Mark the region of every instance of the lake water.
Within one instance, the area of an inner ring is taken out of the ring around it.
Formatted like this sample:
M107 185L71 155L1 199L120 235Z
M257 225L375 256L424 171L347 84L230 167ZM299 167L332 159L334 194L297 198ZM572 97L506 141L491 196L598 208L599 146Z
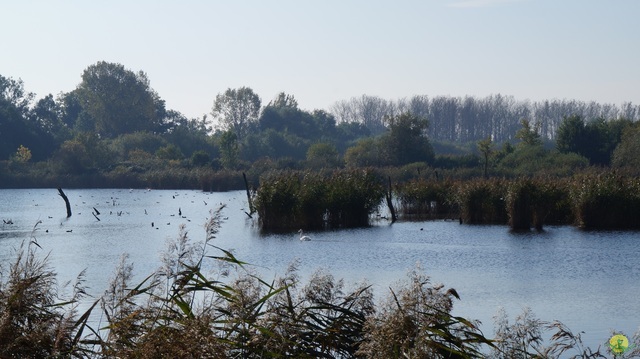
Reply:
M237 258L255 265L255 270L267 280L282 274L293 260L299 260L303 280L318 268L328 269L336 278L343 278L348 286L365 279L372 284L378 297L386 295L390 286L419 264L434 282L456 289L462 300L455 303L454 314L481 320L487 337L493 334L492 318L499 307L505 308L511 320L527 306L543 321L560 320L576 333L582 330L585 342L594 348L606 342L614 329L632 336L640 324L640 233L623 231L585 232L569 226L548 227L541 233L511 234L506 226L470 226L448 221L402 222L391 225L385 221L375 223L371 228L307 233L313 240L300 242L297 233L282 235L262 235L255 224L244 212L248 208L245 192L207 193L198 191L93 189L89 190L65 190L72 206L73 216L67 219L64 202L55 189L31 189L27 190L0 190L0 218L14 224L0 224L0 258L4 268L15 259L15 249L33 233L44 254L49 253L52 267L58 272L60 282L72 280L85 268L89 294L102 295L122 253L129 253L137 278L144 278L160 265L160 254L166 247L166 242L177 237L179 225L184 224L193 240L202 241L205 236L204 225L211 209L226 205L222 215L225 219L213 244L234 251ZM92 213L95 207L100 213L98 221Z

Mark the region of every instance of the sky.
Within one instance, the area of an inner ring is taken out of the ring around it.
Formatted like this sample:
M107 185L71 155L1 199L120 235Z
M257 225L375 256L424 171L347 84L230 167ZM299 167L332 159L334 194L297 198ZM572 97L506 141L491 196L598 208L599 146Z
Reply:
M0 0L0 75L23 80L25 89L36 94L36 99L76 89L84 69L99 61L118 63L133 71L144 71L150 80L150 85L166 102L167 109L177 110L192 119L210 113L216 95L229 88L250 87L267 103L281 91L294 95L303 110L329 109L335 102L365 95L396 99L417 95L482 97L494 94L514 96L518 100L572 99L618 104L625 102L640 104L640 0L258 0L112 0L108 1Z

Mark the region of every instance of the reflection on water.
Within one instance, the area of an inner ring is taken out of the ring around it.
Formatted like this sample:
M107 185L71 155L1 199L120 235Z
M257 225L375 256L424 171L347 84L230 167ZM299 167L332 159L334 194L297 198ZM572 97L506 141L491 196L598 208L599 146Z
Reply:
M366 280L373 285L378 297L386 294L394 281L404 278L407 271L419 264L434 281L456 289L463 299L456 303L455 314L481 320L486 334L492 334L492 317L500 305L514 318L526 305L542 320L560 319L573 330L586 332L583 336L588 344L594 347L607 341L611 329L622 330L631 335L640 324L640 263L640 249L637 232L583 232L571 227L549 227L542 233L515 234L509 232L506 226L467 226L452 222L379 223L370 228L307 233L313 240L301 243L298 233L279 235L260 235L254 223L244 213L247 207L244 192L206 193L197 191L117 190L65 190L72 204L73 216L67 219L64 203L55 189L0 190L0 218L13 221L12 225L0 224L0 258L5 265L14 258L14 251L23 239L29 238L36 223L40 221L33 235L45 253L50 253L51 263L63 281L71 280L85 268L90 294L100 296L122 253L129 253L139 279L143 278L159 266L159 253L166 247L166 241L177 236L180 225L185 225L192 240L204 240L204 225L211 211L224 203L224 222L214 244L233 251L238 258L255 265L255 270L268 279L283 273L292 261L299 260L302 278L319 268L325 268L350 283Z

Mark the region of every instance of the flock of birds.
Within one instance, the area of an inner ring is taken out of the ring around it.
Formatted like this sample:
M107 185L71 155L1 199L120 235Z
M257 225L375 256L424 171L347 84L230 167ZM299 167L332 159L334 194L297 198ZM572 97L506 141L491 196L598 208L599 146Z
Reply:
M96 207L92 207L91 215L98 221L101 221L101 213ZM300 241L303 242L307 241L311 241L311 237L307 235L306 236L301 228L298 232ZM113 206L119 205L118 198L111 197L110 201L108 203ZM187 217L183 215L182 207L179 207L177 215L181 218L190 221ZM3 219L3 225L12 225L14 224L13 220L9 219ZM129 214L129 212L119 211L114 212L118 217L124 214ZM158 229L156 224L153 220L150 227ZM71 233L73 229L67 229L66 232ZM147 215L148 214L147 209L144 209L144 214ZM178 194L174 194L172 197L174 200ZM110 216L114 214L113 211L109 211ZM204 205L206 206L209 204L203 200ZM86 205L86 201L82 201L82 204ZM228 219L228 217L224 217L224 221ZM52 216L48 216L49 219L53 218ZM170 222L167 222L167 225L170 225ZM78 212L77 214L79 215L82 213ZM175 216L175 214L171 214L171 216ZM64 223L60 223L61 227ZM46 230L47 234L50 230ZM131 189L129 192L133 192Z

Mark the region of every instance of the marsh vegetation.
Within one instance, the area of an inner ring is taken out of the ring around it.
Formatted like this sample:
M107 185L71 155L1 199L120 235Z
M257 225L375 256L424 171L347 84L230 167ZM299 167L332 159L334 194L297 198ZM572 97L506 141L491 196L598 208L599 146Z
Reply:
M76 281L65 285L57 282L56 274L37 239L37 223L29 241L24 243L0 284L0 305L3 314L0 323L0 351L3 357L150 357L276 358L280 357L373 358L425 357L436 358L496 358L537 357L554 358L569 355L582 358L603 358L612 355L607 349L585 347L580 338L560 322L543 322L526 310L511 323L505 314L497 314L495 336L486 335L477 321L453 315L451 309L460 298L456 290L433 282L419 266L410 271L405 279L391 286L383 298L375 299L370 283L360 283L350 287L327 271L318 269L304 284L300 279L296 262L292 263L287 271L273 280L265 281L252 269L252 265L241 261L230 252L216 246L216 237L221 224L220 210L211 212L204 241L192 241L183 229L162 255L162 265L140 282L132 282L133 265L126 255L122 257L104 294L98 298L88 298L84 285L84 273L80 273ZM636 348L626 353L625 357L639 355ZM80 303L88 300L91 305L81 311Z

